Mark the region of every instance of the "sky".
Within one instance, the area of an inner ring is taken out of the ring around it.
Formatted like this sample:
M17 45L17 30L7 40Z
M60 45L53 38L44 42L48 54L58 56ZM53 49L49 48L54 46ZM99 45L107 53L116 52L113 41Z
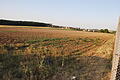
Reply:
M117 26L119 17L120 15L120 0L0 0L0 19L20 20L34 21L41 22L51 23L55 25L67 26L85 28L93 28L97 29L106 28L113 30L115 30Z

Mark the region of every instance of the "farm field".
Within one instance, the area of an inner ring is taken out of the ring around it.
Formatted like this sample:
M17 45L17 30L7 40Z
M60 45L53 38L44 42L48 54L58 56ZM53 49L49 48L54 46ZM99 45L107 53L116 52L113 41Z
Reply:
M47 27L35 27L23 26L25 27L19 26L2 26L1 24L0 29L0 80L109 80L110 78L111 65L113 48L114 42L114 35L112 34L101 33L93 32L87 32L77 31L65 30ZM74 78L75 76L75 79L71 79Z

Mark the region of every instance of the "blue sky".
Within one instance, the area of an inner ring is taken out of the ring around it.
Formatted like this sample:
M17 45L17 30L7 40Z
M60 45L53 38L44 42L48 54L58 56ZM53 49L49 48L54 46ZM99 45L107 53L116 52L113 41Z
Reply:
M118 19L120 15L120 0L0 0L0 18L3 19L21 20L26 20L35 21L46 22L58 25L69 26L85 28L101 28L116 29L116 27L118 23Z

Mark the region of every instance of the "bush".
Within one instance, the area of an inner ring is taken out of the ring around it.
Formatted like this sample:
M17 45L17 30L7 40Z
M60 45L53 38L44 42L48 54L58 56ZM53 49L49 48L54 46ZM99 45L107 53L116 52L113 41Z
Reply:
M108 29L101 29L100 32L105 33L110 33Z

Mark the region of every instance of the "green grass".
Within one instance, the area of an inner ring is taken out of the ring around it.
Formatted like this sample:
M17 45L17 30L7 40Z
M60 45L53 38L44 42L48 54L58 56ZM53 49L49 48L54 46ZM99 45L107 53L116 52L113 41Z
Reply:
M68 39L66 38L39 38L41 39L33 40L26 41L26 43L34 44L35 43L40 42L53 41L66 40Z

